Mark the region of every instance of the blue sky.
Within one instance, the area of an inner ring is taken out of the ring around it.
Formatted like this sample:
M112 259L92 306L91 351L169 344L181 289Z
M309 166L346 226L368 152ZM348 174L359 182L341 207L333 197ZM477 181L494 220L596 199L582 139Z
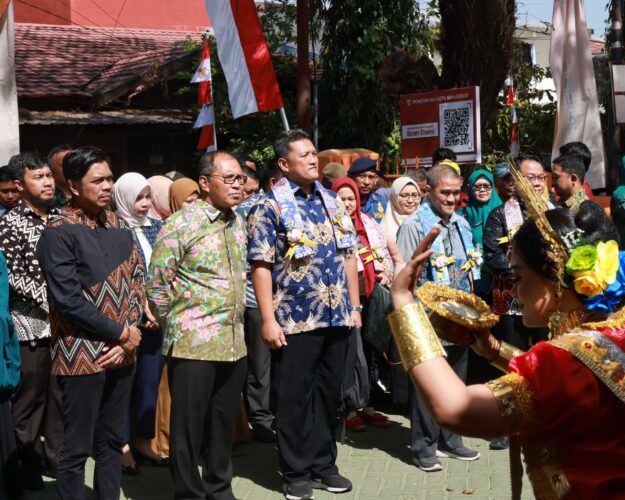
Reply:
M534 21L538 20L551 22L553 7L553 0L517 0L517 18L521 21L525 21L526 17L528 21ZM605 26L605 21L608 17L608 13L605 9L608 0L585 0L586 11L586 20L588 27L594 29L594 37L604 38Z

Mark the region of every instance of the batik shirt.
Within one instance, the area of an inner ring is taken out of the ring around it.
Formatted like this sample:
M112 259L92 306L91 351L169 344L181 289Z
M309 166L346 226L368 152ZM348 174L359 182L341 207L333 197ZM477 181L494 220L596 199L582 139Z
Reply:
M447 229L443 243L445 256L454 257L455 261L447 266L450 282L449 286L469 293L473 292L470 277L470 273L462 269L468 260L467 253L464 247L458 226L460 224L468 226L468 221L454 213L451 218L449 223L445 223L440 217L437 218L438 224ZM418 213L414 212L399 228L397 238L397 244L403 259L407 262L411 257L426 233ZM430 259L425 264L419 282L434 281L434 270Z
M105 347L117 345L126 326L135 326L141 318L146 299L143 286L144 276L144 266L134 244L131 232L115 214L105 209L94 217L71 203L62 214L50 219L38 243L37 256L48 287L52 336L52 373L56 375L73 376L93 374L103 370L97 362ZM134 362L134 354L126 355L125 364Z
M243 327L245 304L246 261L244 224L241 218L232 211L225 214L203 200L198 201L176 212L165 221L153 249L146 286L151 312L160 319L165 331L163 352L179 358L213 361L235 361L246 356Z
M9 304L19 342L48 338L51 334L48 314L49 310L46 285L36 254L36 247L42 233L46 226L46 221L36 213L32 209L24 200L20 200L16 206L0 219L0 250L5 254L9 276L10 299ZM53 216L58 214L57 209L51 209L48 215Z
M261 190L259 192L253 195L238 205L235 210L242 218L246 222L252 208L261 200L265 193ZM251 266L247 262L246 302L246 307L257 309L258 307L251 280Z
M356 248L341 250L337 247L333 226L327 214L320 194L315 186L309 196L295 184L290 182L309 239L317 243L311 256L298 259L286 259L288 248L287 231L280 217L279 207L271 191L252 210L248 218L248 259L249 263L262 262L272 264L273 302L276 318L285 334L296 334L331 327L352 326L345 261L347 257L355 255ZM346 210L334 192L330 192L340 210ZM353 240L358 239L354 233Z
M584 190L575 193L562 204L567 208L574 214L578 212L581 204L588 199Z

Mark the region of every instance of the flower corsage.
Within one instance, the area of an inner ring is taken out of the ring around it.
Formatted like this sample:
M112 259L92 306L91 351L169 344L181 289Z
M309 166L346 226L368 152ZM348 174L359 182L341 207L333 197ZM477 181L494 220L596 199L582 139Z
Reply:
M572 250L566 265L566 272L572 279L572 284L576 292L584 297L584 304L587 309L610 313L618 307L625 292L625 252L620 252L616 241L612 240L607 242L599 242L596 246L591 244L583 244L576 247Z
M287 240L289 244L289 248L285 256L287 259L291 259L294 255L297 249L301 245L305 245L311 248L316 248L317 243L309 239L306 235L303 229L299 228L292 228L287 231Z

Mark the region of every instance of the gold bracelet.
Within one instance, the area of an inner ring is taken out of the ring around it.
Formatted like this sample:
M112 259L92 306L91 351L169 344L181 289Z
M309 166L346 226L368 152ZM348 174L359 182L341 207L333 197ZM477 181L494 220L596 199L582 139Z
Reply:
M505 342L500 341L500 346L496 358L492 361L490 363L497 368L503 372L507 374L509 362L515 357L523 353L523 351Z
M430 322L428 317L420 303L410 303L394 311L387 317L403 366L406 371L423 362L438 357L445 357L446 354Z

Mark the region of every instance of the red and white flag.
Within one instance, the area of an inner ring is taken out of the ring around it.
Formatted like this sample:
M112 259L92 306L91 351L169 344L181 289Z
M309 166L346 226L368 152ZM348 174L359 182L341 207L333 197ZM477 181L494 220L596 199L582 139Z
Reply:
M509 108L511 117L510 134L510 149L512 156L516 158L519 154L520 148L518 132L517 117L515 105L513 82L512 76L510 74L506 80L506 84L508 87L508 94L506 104Z
M206 8L215 34L220 62L223 68L227 83L233 117L236 118L260 111L266 111L283 107L283 102L268 49L253 0L205 0Z
M19 152L19 130L18 107L15 74L14 24L13 23L13 8L11 2L7 0L0 0L0 118L0 167L8 163L9 158Z
M200 138L196 149L205 149L208 151L212 151L216 150L216 140L214 110L212 102L212 91L211 82L212 80L210 62L210 53L209 40L206 40L202 51L201 62L190 83L199 83L198 102L202 107L195 123L194 128L201 128Z
M581 0L554 0L550 54L550 66L558 101L556 128L552 152L552 158L559 156L559 148L570 141L580 141L586 144L592 153L592 161L586 176L587 181L593 189L605 187L605 173L604 150L591 48Z

